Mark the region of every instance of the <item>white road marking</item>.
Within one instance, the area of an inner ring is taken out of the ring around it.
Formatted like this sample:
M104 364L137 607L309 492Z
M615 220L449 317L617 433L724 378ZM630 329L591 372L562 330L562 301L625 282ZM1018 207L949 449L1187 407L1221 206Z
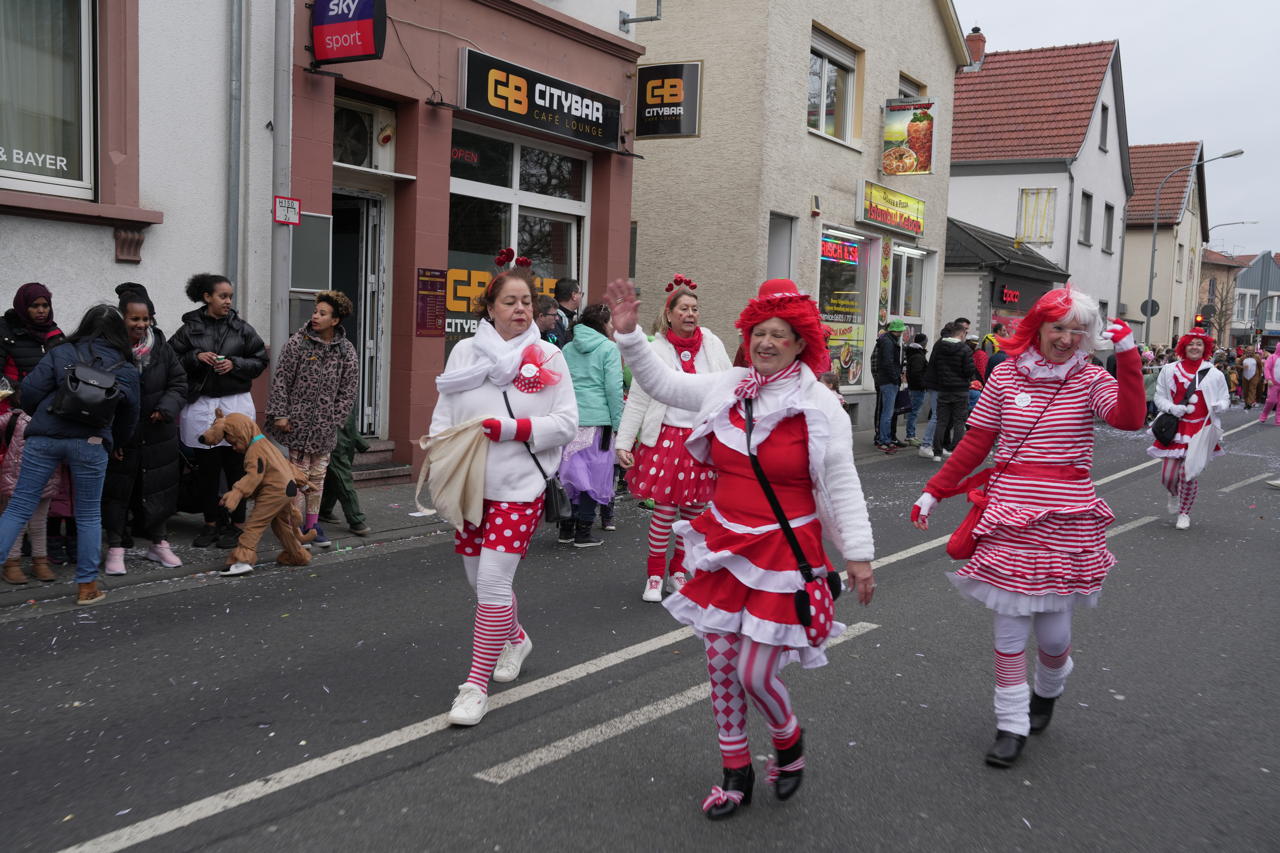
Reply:
M1149 523L1157 520L1157 516L1146 516L1126 523L1117 527L1107 530L1105 534L1107 538L1113 538Z
M447 714L441 714L260 778L65 849L62 853L111 853L155 838L378 754L397 748L448 728ZM506 706L692 637L691 629L682 628L504 691L490 698L489 711Z
M877 559L872 562L873 570L927 551L946 543L950 538L950 534L947 534L885 557Z
M1271 472L1266 473L1254 476L1222 488L1218 490L1221 493L1228 493L1247 485L1276 476Z
M708 698L710 694L710 685L704 682L686 690L524 754L515 758L474 774L475 778L497 785L503 784L537 769L599 744ZM828 643L829 648L880 627L872 623L860 622L849 626L843 634Z

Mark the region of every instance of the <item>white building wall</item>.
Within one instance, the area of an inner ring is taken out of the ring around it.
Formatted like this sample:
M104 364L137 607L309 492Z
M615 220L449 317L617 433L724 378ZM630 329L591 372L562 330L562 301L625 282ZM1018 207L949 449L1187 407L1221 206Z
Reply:
M588 24L620 37L635 39L637 34L637 27L644 25L631 24L626 32L619 29L620 13L625 13L628 17L647 16L654 14L655 0L645 0L642 11L637 11L637 0L612 0L606 3L599 0L542 0L543 4L555 10L576 18Z
M0 301L6 308L13 290L24 281L43 281L54 294L55 316L65 332L73 329L84 310L97 302L117 302L113 287L126 280L145 284L156 306L161 328L171 333L191 306L181 291L187 277L198 271L227 273L248 296L246 319L262 330L269 328L271 193L271 133L265 129L272 109L271 61L275 33L272 4L245 3L243 132L241 269L225 272L230 24L228 2L202 3L142 3L139 7L139 206L164 213L165 222L145 229L140 264L116 263L112 227L14 216L0 216L0 269L5 270Z

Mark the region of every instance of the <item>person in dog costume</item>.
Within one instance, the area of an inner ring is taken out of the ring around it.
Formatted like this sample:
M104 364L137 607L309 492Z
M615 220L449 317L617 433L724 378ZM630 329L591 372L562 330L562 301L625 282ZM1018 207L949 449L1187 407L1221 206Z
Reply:
M287 460L276 446L267 440L253 420L241 413L225 414L217 408L215 421L200 437L200 442L211 447L224 440L243 455L245 476L232 485L219 502L231 513L244 499L253 498L254 505L235 547L228 556L227 566L219 573L224 576L234 576L252 572L258 543L268 525L284 548L275 560L282 565L307 566L312 556L301 545L315 536L313 530L300 537L301 516L294 503L300 484L307 484L306 474Z

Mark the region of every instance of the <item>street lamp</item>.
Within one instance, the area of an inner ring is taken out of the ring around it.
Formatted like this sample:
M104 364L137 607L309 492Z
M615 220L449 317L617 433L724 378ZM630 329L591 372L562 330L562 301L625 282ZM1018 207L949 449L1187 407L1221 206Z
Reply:
M1224 223L1220 223L1209 227L1208 231L1210 232L1216 228L1244 224L1258 224L1259 221L1255 220L1250 220L1246 221L1236 221ZM1228 156L1227 154L1222 156Z
M1179 167L1166 175L1159 184L1155 196L1155 204L1153 214L1151 253L1147 297L1145 307L1149 312L1152 307L1152 301L1155 271L1159 217L1159 201L1161 192L1165 183L1177 173L1220 159L1238 157L1244 153L1243 149L1236 149L1226 153ZM1144 327L1144 344L1149 347L1150 343L1152 320L1154 313L1144 313L1145 318Z

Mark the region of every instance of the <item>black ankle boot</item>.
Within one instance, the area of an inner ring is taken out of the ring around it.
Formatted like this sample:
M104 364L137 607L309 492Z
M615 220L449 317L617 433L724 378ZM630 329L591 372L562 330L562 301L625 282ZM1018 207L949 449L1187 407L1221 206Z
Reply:
M720 792L713 788L712 794L704 800L703 809L709 819L718 820L730 817L741 807L750 805L755 778L753 766L749 764L740 768L723 768L724 778ZM724 796L729 792L743 792L740 801L735 797Z
M575 536L576 519L569 519L559 522L559 532L557 542L563 544L573 543Z
M1016 734L1003 730L997 730L995 741L985 756L985 761L989 766L1004 768L1012 766L1018 759L1026 741L1026 736Z
M1029 711L1030 733L1039 733L1046 729L1049 725L1053 714L1056 697L1052 698L1041 697L1033 692L1030 700Z
M792 746L786 749L778 749L777 765L770 774L770 781L774 785L775 795L780 801L784 801L795 795L802 783L804 763L803 732ZM789 767L793 769L784 769Z
M574 547L579 548L593 547L603 544L603 540L592 535L592 521L586 522L576 521L573 541Z

